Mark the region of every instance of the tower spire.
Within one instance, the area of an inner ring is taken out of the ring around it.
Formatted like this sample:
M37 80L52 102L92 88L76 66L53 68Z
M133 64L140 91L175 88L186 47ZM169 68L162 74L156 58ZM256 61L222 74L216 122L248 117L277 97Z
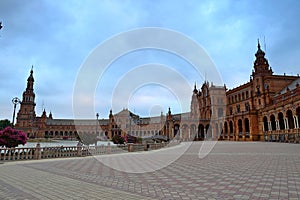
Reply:
M33 93L33 86L34 82L33 73L33 65L30 71L30 74L27 80L27 86L26 91L32 91Z
M260 43L258 38L258 47L257 45L258 49L258 50L262 50L261 49Z
M194 92L196 95L198 91L196 86L196 82L195 81L193 93Z
M254 70L252 75L259 73L259 74L264 73L262 74L268 73L272 74L272 70L270 70L269 66L268 61L265 57L265 53L261 48L260 43L258 38L258 42L257 47L258 48L256 53L255 54L256 60L255 58L254 65Z

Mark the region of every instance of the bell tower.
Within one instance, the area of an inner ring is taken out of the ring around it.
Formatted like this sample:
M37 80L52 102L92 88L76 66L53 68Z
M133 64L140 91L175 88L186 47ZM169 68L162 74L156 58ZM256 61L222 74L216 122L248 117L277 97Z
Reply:
M193 119L199 119L200 116L199 111L200 111L199 104L199 95L196 85L196 83L195 83L193 92L192 97L191 103L191 107L190 110L191 108L190 117Z
M268 60L265 57L265 52L261 50L261 47L258 39L258 49L255 55L256 59L254 62L254 70L252 75L254 76L257 75L272 75L273 73L272 69L269 68Z
M268 102L267 100L269 95L269 83L265 81L267 77L272 76L273 72L269 65L268 61L265 57L265 53L261 48L260 44L258 39L258 44L257 48L258 48L257 52L255 54L256 60L255 58L254 65L252 74L253 80L253 89L252 87L254 98L254 106L256 109L260 109L265 107Z
M34 84L33 72L33 68L32 66L30 73L30 74L27 80L27 86L23 94L20 109L17 115L16 128L17 128L26 132L29 137L34 136L33 133L33 129L35 125L35 120L36 116L35 111L35 95L33 86Z

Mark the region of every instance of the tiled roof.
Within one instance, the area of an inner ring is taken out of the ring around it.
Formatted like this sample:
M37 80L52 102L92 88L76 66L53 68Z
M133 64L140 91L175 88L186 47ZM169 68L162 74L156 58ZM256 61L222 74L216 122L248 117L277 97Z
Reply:
M285 94L287 91L287 89L292 90L294 90L295 89L297 84L300 84L300 78L299 78L295 80L294 81L279 92L278 95Z
M96 125L96 120L88 119L75 120L69 119L47 119L47 125ZM105 125L109 123L108 119L101 119L103 120L98 120L99 125Z

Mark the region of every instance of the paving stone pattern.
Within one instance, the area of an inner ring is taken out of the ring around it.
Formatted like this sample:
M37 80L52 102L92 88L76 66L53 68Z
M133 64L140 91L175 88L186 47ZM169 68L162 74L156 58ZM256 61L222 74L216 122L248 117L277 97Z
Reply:
M212 151L203 159L198 159L198 152L202 142L194 142L185 154L173 163L162 169L153 172L143 173L127 173L111 169L92 157L65 159L58 159L35 161L27 161L7 162L0 165L0 199L98 199L300 199L300 144L252 142L218 142ZM152 152L158 153L160 150Z

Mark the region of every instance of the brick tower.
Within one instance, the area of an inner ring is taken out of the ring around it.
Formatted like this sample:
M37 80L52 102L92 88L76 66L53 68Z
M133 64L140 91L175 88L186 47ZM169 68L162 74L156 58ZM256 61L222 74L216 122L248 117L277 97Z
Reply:
M29 137L35 137L35 123L36 119L35 108L35 95L33 87L34 82L33 73L33 66L30 72L30 73L30 74L27 80L27 85L26 89L23 93L20 109L17 115L17 119L15 127L25 132L26 132Z

